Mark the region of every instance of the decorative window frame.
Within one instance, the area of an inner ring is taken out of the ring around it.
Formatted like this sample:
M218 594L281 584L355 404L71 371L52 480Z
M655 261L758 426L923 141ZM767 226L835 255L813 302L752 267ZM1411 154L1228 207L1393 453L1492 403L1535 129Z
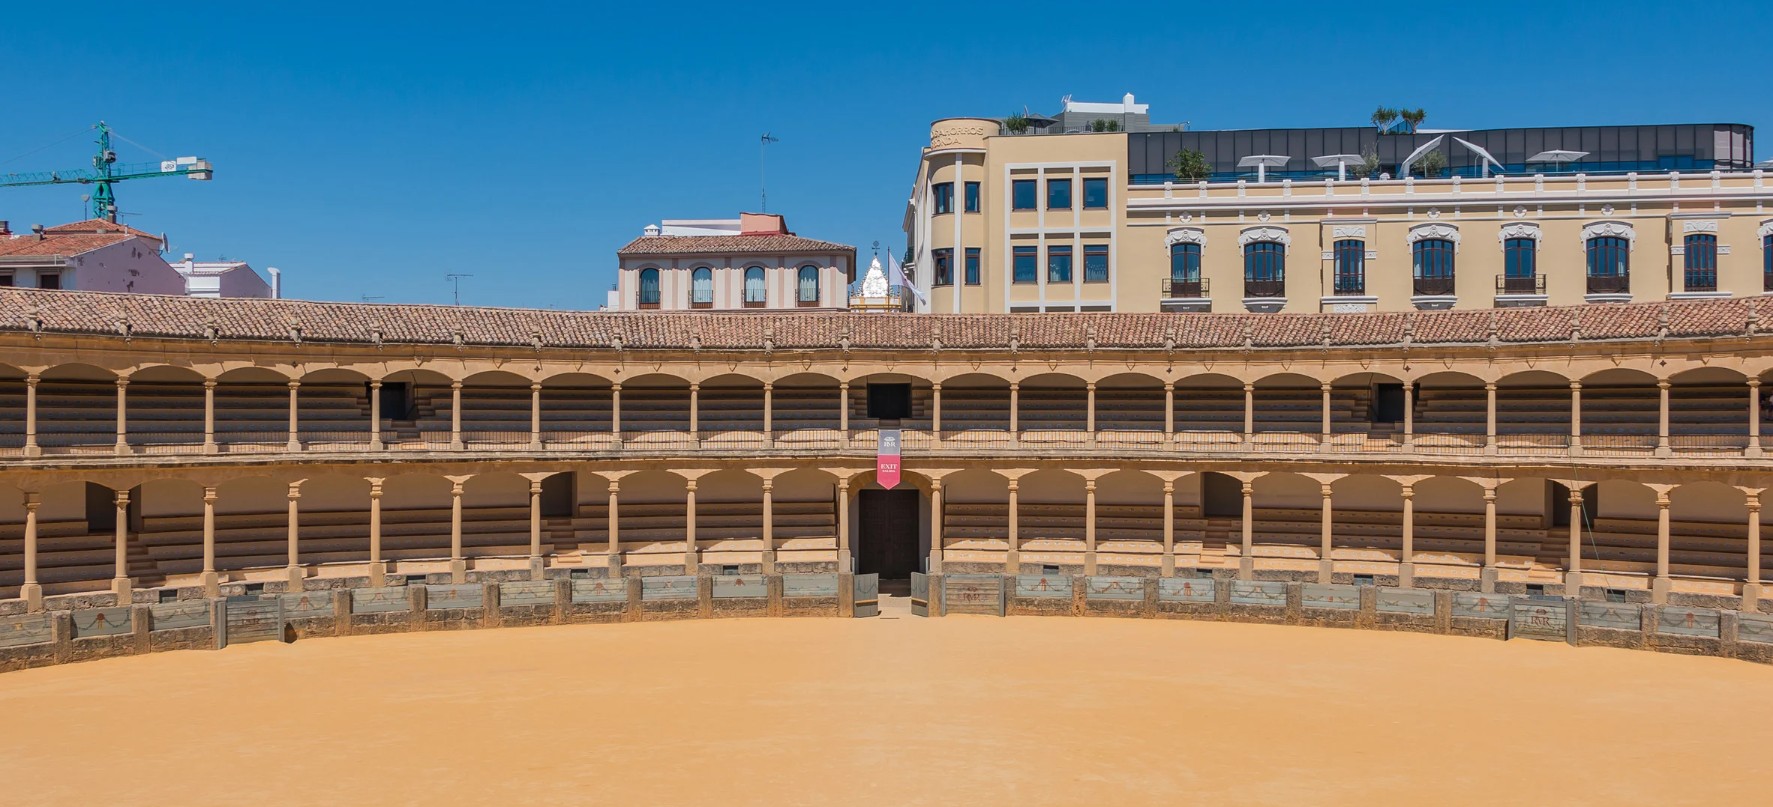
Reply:
M1192 243L1202 246L1203 252L1207 242L1207 238L1203 229L1194 227L1175 227L1169 229L1166 235L1166 248L1171 247L1179 243Z
M1582 230L1582 246L1586 249L1590 240L1599 237L1624 237L1628 243L1628 252L1635 252L1636 240L1635 228L1631 224L1620 221L1600 221L1585 225Z
M1757 232L1757 240L1763 240L1773 234L1773 219L1768 219L1760 223Z
M1335 259L1335 243L1344 240L1361 240L1364 246L1364 259L1368 261L1378 260L1378 251L1371 248L1368 237L1367 225L1333 225L1330 232L1329 247L1322 252L1322 260L1331 261Z
M1416 243L1425 240L1447 240L1454 244L1456 254L1461 250L1461 236L1457 227L1450 224L1435 222L1416 225L1409 230L1405 241L1412 249Z
M1539 224L1528 222L1518 222L1505 225L1498 232L1498 245L1506 245L1508 240L1519 238L1530 238L1538 244L1543 242L1543 232Z
M1249 227L1240 232L1238 239L1240 249L1252 243L1263 242L1273 242L1281 244L1290 253L1291 239L1288 230L1282 227L1264 226Z

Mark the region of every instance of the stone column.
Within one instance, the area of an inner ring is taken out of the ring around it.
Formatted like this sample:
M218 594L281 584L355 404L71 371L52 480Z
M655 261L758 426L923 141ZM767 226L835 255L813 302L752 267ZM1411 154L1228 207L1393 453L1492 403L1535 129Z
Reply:
M619 441L621 430L621 396L622 384L614 383L611 388L612 394L612 435Z
M541 497L543 486L541 480L532 480L529 489L530 498L529 527L530 550L529 562L532 580L544 580L541 546L542 518Z
M1014 438L1019 435L1019 382L1010 382L1009 387L1009 431Z
M1326 448L1330 447L1332 440L1332 384L1325 383L1320 385L1321 397L1321 429L1320 444Z
M299 438L299 381L290 381L287 386L289 391L288 404L287 447L289 451L299 451L303 448Z
M1655 502L1658 508L1655 574L1651 588L1652 602L1656 604L1666 603L1671 584L1669 573L1671 536L1670 509L1671 501L1668 495L1673 486L1665 485L1654 485L1657 495Z
M619 523L618 517L619 507L619 481L611 480L608 485L607 532L607 544L606 554L608 561L612 566L619 564L620 554Z
M932 438L940 439L942 428L941 416L942 412L941 397L942 385L938 383L932 383Z
M1093 441L1097 430L1096 407L1096 383L1092 381L1086 383L1086 430Z
M1760 378L1751 378L1746 382L1749 390L1748 412L1749 418L1748 440L1744 455L1751 457L1759 457L1762 453L1760 444L1761 418L1761 408L1759 402L1759 390L1761 383Z
M689 421L688 428L692 440L699 440L699 396L700 386L699 382L691 382L689 386Z
M1253 480L1244 480L1242 486L1242 519L1239 579L1248 580L1253 579L1254 564L1253 549Z
M537 451L541 450L543 444L542 433L541 398L542 386L539 382L531 384L530 449Z
M764 550L763 557L763 574L775 574L775 564L776 546L774 541L773 518L773 479L764 479L762 483L762 534Z
M1253 383L1246 382L1243 386L1244 400L1243 440L1247 445L1253 440Z
M387 565L382 557L382 515L381 506L383 495L383 480L378 478L370 478L369 534L369 550L370 556L369 573L371 587L381 587L385 584L387 569Z
M1669 456L1671 452L1669 442L1669 427L1670 395L1671 382L1667 379L1659 379L1657 385L1659 392L1659 409L1658 438L1656 450L1656 456Z
M1165 382L1164 387L1164 432L1166 444L1173 442L1174 434L1174 394L1175 386L1173 382Z
M120 377L115 382L117 391L116 400L116 423L115 427L116 439L114 453L118 455L126 455L132 452L127 437L127 388L129 383L129 379Z
M1582 452L1581 434L1582 430L1581 421L1581 399L1582 383L1573 380L1569 385L1571 392L1570 454L1579 456Z
M1581 539L1583 499L1581 487L1573 484L1568 485L1570 513L1568 561L1565 586L1565 596L1579 597L1582 584L1581 559Z
M1414 403L1416 383L1412 381L1407 381L1403 384L1404 404L1404 446L1406 450L1414 450Z
M1166 480L1163 484L1162 530L1163 550L1160 572L1161 576L1170 577L1174 575L1175 568L1174 525L1174 482Z
M841 381L839 385L840 396L839 417L839 427L843 444L847 446L849 438L850 386L849 381Z
M220 597L219 578L216 568L216 539L215 506L219 496L218 486L205 486L203 490L202 539L202 563L201 582L205 590L205 597Z
M1414 563L1413 533L1414 529L1413 485L1406 484L1401 487L1402 505L1402 526L1399 574L1399 586L1406 588L1413 587Z
M1759 491L1746 492L1746 503L1748 515L1747 534L1747 565L1740 609L1744 611L1758 611L1758 602L1761 597L1761 523L1760 514L1761 504Z
M773 382L764 382L763 387L763 429L766 442L773 441Z
M450 566L452 583L459 584L466 582L467 565L463 549L462 520L463 513L462 506L465 478L451 480Z
M850 481L848 477L838 479L836 490L838 495L836 519L837 536L836 536L838 567L840 573L853 573L852 556L850 546ZM939 553L940 549L939 544L933 543L934 552Z
M1332 583L1334 563L1333 556L1333 485L1326 483L1321 485L1320 528L1320 557L1318 583Z
M208 454L218 453L218 448L215 438L215 393L218 383L216 379L206 379L202 382L204 390L204 432L203 453Z
M301 565L299 551L299 506L301 481L289 483L287 494L287 563L285 573L289 591L296 592L303 590L303 582L306 576L305 571Z
M1484 387L1486 395L1486 417L1485 454L1493 454L1497 452L1496 428L1497 416L1497 386L1495 382L1485 382Z
M28 457L40 456L41 452L37 439L37 396L38 386L41 380L38 374L33 373L26 376L26 413L24 445L24 455Z
M462 381L452 381L450 386L451 392L451 443L450 448L458 450L463 448L463 441L461 423L461 401Z
M695 479L687 479L686 484L686 529L685 574L696 575L699 571L699 555L696 534L696 495L697 483Z
M37 514L41 504L41 494L34 492L25 492L24 497L25 520L23 538L24 566L20 597L25 600L29 611L33 612L42 611L42 589L37 579L38 531Z
M127 547L128 533L128 507L130 494L128 490L117 490L114 497L115 513L114 574L112 590L117 596L117 606L127 606L132 601L132 582L129 575Z
M1018 480L1012 479L1008 482L1008 510L1007 549L1005 563L1005 574L1019 574L1018 490Z
M381 396L382 384L381 380L369 381L371 422L370 427L370 450L379 450L383 448L381 437Z
M1097 566L1096 551L1097 546L1096 527L1096 484L1094 479L1085 480L1086 507L1084 575L1095 575Z
M942 481L938 476L931 479L931 538L928 574L941 574L944 544L943 529L943 516Z
M1480 570L1480 590L1485 593L1494 592L1498 574L1496 566L1497 542L1497 492L1494 486L1486 486L1483 491L1485 521L1484 532L1484 555L1483 564Z

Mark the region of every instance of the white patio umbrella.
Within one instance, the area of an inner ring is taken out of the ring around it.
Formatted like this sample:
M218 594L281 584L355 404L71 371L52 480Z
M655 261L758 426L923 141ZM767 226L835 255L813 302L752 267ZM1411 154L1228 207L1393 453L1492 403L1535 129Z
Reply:
M1333 165L1337 167L1339 182L1347 179L1346 170L1347 166L1364 164L1365 159L1363 155L1355 154L1334 154L1310 158L1319 168L1328 168Z
M1529 163L1551 163L1559 165L1577 161L1589 155L1589 152L1584 152L1565 150L1546 150L1527 158Z
M1258 171L1258 183L1265 182L1266 167L1282 167L1291 160L1290 156L1282 155L1252 155L1241 158L1237 165L1241 168L1256 167Z

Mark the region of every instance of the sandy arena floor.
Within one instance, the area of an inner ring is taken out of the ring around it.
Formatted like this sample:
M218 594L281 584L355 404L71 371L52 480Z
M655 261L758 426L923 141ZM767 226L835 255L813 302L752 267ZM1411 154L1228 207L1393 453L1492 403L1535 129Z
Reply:
M0 803L11 804L996 804L1512 804L1759 803L1773 762L1773 669L1744 662L1548 644L1311 628L1111 619L953 617L939 620L879 619L742 620L575 626L324 639L132 658L0 674Z

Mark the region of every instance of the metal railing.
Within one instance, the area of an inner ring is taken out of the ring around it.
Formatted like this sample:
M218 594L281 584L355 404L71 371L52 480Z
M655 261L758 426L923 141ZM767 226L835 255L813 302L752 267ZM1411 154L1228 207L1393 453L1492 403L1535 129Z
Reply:
M1586 277L1588 294L1622 294L1629 293L1630 289L1629 275L1590 275Z
M1455 282L1452 276L1446 277L1416 277L1413 281L1414 294L1420 296L1445 296L1454 294Z
M1244 284L1245 290L1245 297L1258 298L1277 298L1285 296L1285 280L1246 280Z
M1189 280L1179 280L1172 278L1161 279L1161 296L1170 299L1200 299L1209 296L1209 281L1205 278Z
M1531 276L1519 277L1512 277L1505 275L1497 275L1496 280L1496 294L1519 295L1540 295L1545 294L1545 276L1536 274Z

